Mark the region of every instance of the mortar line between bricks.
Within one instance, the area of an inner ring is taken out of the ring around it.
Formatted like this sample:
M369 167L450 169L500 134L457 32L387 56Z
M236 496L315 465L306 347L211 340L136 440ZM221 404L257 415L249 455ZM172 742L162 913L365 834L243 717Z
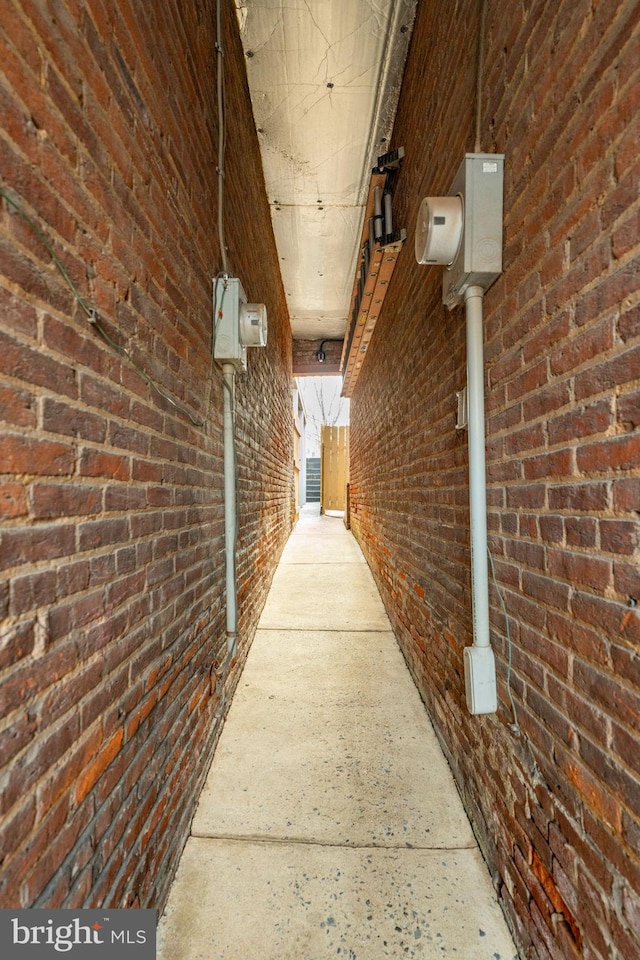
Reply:
M309 839L272 837L257 835L236 836L238 835L198 833L193 832L189 835L195 839L231 842L241 844L250 844L261 843L273 845L282 845L324 847L334 849L409 852L415 851L426 852L454 853L464 850L474 850L478 848L475 839L464 844L454 846L402 845L381 845L362 843L343 843Z

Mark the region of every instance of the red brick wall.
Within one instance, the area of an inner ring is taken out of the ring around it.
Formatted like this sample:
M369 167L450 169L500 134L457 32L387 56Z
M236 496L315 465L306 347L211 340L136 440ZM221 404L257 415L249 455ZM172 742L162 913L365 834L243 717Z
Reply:
M500 707L496 716L471 718L464 705L463 650L471 635L466 433L455 431L455 392L465 384L464 311L447 312L441 304L442 270L415 264L413 233L421 197L447 191L465 151L473 151L478 2L463 0L444 17L441 2L424 0L419 9L392 147L404 145L407 155L398 183L394 219L409 231L352 403L351 523L379 583L397 634L454 769L504 907L524 955L531 958L636 958L640 956L640 867L639 632L638 515L640 508L638 218L640 79L640 9L635 1L488 3L482 95L482 149L506 153L504 274L487 295L485 325L489 532L498 581L508 610L513 645L512 690L523 735L514 738L506 686L507 650L505 624L496 590L491 586L492 637L498 661Z
M95 0L5 1L0 26L0 184L44 233L83 297L97 309L106 332L204 426L200 427L154 391L135 368L91 327L35 231L3 200L0 211L0 571L0 757L0 906L162 905L216 739L225 705L215 691L215 673L226 653L222 479L222 392L219 372L211 370L211 278L222 268L217 235L217 149L215 3L211 0L146 3ZM251 353L249 373L237 382L240 652L226 682L227 700L247 650L276 562L292 522L292 440L290 330L272 236L233 5L224 1L228 117L227 234L230 263L251 298L268 304L269 347Z

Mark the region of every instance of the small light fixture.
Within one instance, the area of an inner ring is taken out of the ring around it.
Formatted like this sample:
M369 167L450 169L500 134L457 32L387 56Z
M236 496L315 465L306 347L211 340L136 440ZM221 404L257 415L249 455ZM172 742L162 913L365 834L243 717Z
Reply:
M316 360L320 363L326 362L326 353L323 348L327 342L342 342L342 338L326 339L322 341L319 348L315 354Z

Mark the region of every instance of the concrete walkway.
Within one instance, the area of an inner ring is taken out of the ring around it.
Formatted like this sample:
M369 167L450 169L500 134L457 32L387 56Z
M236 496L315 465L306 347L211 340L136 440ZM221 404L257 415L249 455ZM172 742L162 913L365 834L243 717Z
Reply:
M357 544L339 518L302 515L284 552L202 794L159 932L159 960L379 960L383 958L456 958L460 960L512 960L516 953L448 767L395 640L377 589Z

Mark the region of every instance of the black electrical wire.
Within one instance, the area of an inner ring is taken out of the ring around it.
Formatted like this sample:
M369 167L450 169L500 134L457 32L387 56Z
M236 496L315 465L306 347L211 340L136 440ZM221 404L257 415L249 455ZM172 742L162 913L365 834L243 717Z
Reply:
M320 362L324 362L326 358L323 348L326 342L343 342L343 338L330 338L322 341L318 349L315 354L316 359Z

